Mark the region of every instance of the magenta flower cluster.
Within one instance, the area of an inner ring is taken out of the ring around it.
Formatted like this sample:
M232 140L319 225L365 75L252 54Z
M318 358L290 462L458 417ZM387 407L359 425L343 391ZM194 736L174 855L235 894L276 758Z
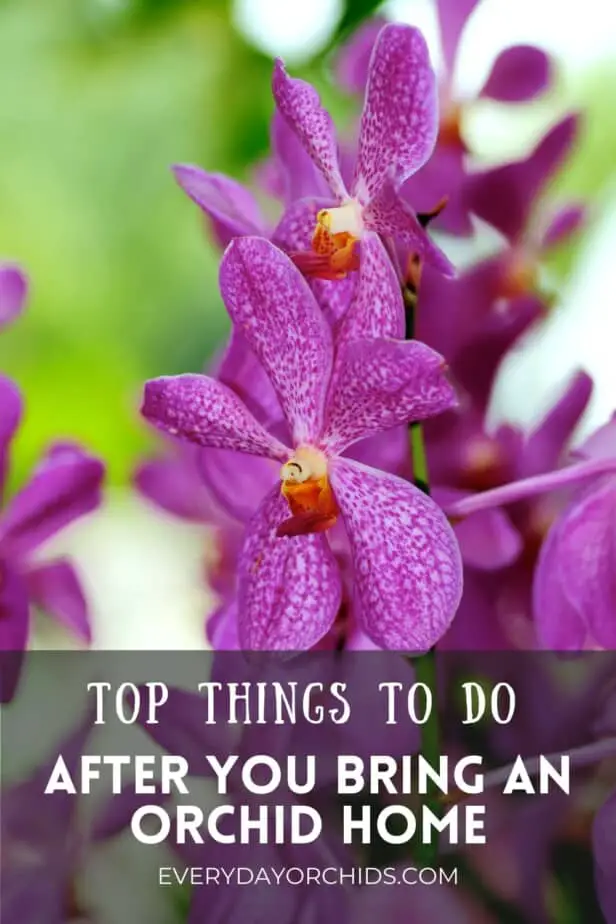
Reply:
M460 35L475 3L442 3L438 4L447 74L437 79L422 34L410 26L373 21L364 26L339 55L335 70L343 88L365 97L356 132L340 137L312 85L289 75L281 60L273 70L272 154L257 174L264 190L282 201L282 214L274 227L263 217L254 194L236 181L189 164L174 167L176 179L209 220L215 238L225 250L220 269L220 290L232 323L231 340L212 374L163 378L147 383L142 413L151 423L193 449L144 464L136 481L153 501L183 516L217 522L220 539L220 568L210 578L222 601L206 627L214 648L299 650L317 646L378 647L420 653L434 646L488 648L576 647L609 641L609 630L592 631L582 603L566 614L536 588L553 541L542 542L559 509L550 496L534 503L491 503L485 489L510 485L527 475L557 471L592 390L589 378L581 372L554 411L528 436L510 427L489 431L485 414L500 361L526 330L546 316L550 298L538 285L544 255L576 231L585 215L574 202L537 222L536 202L575 141L577 117L568 114L521 160L481 171L466 143L452 76ZM480 95L511 104L534 99L550 85L551 63L538 49L516 45L500 54ZM502 235L501 250L458 274L430 231L466 236L473 232L475 215ZM429 497L408 435L422 424L430 486ZM196 484L192 506L178 485Z

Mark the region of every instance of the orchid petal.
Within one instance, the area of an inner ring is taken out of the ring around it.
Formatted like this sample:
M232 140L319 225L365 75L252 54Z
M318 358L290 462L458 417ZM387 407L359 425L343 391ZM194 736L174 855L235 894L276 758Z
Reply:
M352 190L364 206L379 192L385 182L393 181L396 186L418 171L431 155L435 145L438 131L438 111L436 78L430 63L429 53L424 37L418 29L405 25L391 23L381 30L372 55L360 128L358 154Z
M268 241L257 238L241 238L231 243L224 256L220 271L221 291L231 317L264 367L275 389L296 443L315 441L321 431L325 398L331 372L332 358L332 338L330 328L303 277L285 254Z
M200 467L203 481L223 511L241 523L253 516L261 499L279 477L279 468L270 459L255 456L239 459L236 453L228 450L216 449L206 449L201 452Z
M308 82L289 77L281 60L277 58L274 69L272 83L273 93L279 112L296 134L303 147L325 179L334 196L341 201L349 197L340 172L334 124L328 112L322 107L318 93Z
M72 565L66 559L35 566L26 575L28 590L33 603L49 615L53 616L83 642L88 643L92 642L92 633L86 600L80 581Z
M208 640L215 651L235 651L240 650L237 605L237 598L233 596L222 604L217 610L212 613L207 622L207 632Z
M311 250L313 237L317 223L317 215L320 210L331 206L331 200L308 198L294 203L287 208L272 236L272 242L292 256L297 253L305 254ZM328 322L333 326L343 317L347 310L357 286L358 272L349 272L344 279L329 280L317 278L306 279L317 302Z
M339 49L334 68L337 82L346 92L353 94L363 94L368 80L370 63L374 47L382 28L388 23L386 19L376 16L362 24L346 43Z
M227 386L207 376L195 374L186 374L177 376L163 377L146 382L142 412L143 416L155 426L178 438L207 447L235 450L239 452L285 461L289 458L289 450L267 433L241 401Z
M597 430L577 449L573 455L580 458L597 461L602 460L616 459L616 413L614 413L608 422Z
M466 565L485 571L499 570L512 564L522 552L522 539L505 512L498 508L479 512L455 525L455 533L460 546L462 557Z
M432 241L414 213L390 183L385 183L364 210L363 217L365 228L387 237L394 237L411 252L415 253L445 276L450 277L455 276L455 269L441 249Z
M544 234L541 243L541 249L545 251L559 245L568 239L578 231L585 222L587 215L587 210L584 205L574 203L563 207L557 211Z
M412 480L413 469L412 471L411 450L408 425L406 424L379 433L355 443L345 455L369 467L379 469Z
M259 422L268 429L279 423L282 418L282 410L272 383L263 366L239 329L234 326L230 339L215 376L221 382L232 390L242 401Z
M455 535L441 510L432 500L413 485L394 476L376 471L345 459L336 459L330 465L331 484L344 519L352 550L357 610L360 625L376 644L389 650L426 651L440 639L453 620L462 592L462 563Z
M571 115L562 120L547 133L528 156L518 161L477 173L469 177L467 191L469 207L474 213L500 231L511 241L518 241L525 231L533 205L538 195L568 154L575 140L578 122L578 117Z
M173 171L177 182L184 191L211 220L216 239L220 246L224 248L235 236L266 234L267 230L258 205L251 192L237 181L222 174L207 172L196 166L184 164L174 166Z
M319 197L306 197L291 203L285 210L272 235L271 239L274 244L286 252L302 251L310 249L317 224L317 216L320 210L331 207L332 203L331 198Z
M2 540L10 550L11 554L18 557L25 555L75 520L96 509L101 500L101 488L105 470L102 462L73 444L57 444L48 451L27 484L13 498L4 513L0 529Z
M15 384L7 378L0 376L0 500L2 496L8 465L8 455L11 442L21 420L22 414L22 402L20 394Z
M583 648L587 635L587 627L580 613L568 597L562 580L563 566L568 567L561 556L560 541L564 521L562 517L550 529L540 551L533 579L533 611L539 644L549 650L561 650L578 651Z
M537 97L547 89L551 78L551 62L547 54L540 49L529 45L517 45L505 49L497 56L490 73L479 95L484 98L513 103L528 101Z
M445 362L441 356L419 341L397 341L380 339L348 341L341 347L337 357L336 376L327 410L325 431L321 443L328 454L338 454L351 444L372 434L395 427L403 423L436 415L456 405L455 392L444 374Z
M0 651L18 652L24 650L26 646L29 632L29 605L26 585L22 577L4 563L0 562ZM3 683L3 703L5 693Z
M359 275L353 299L342 321L337 338L337 344L350 340L380 338L400 339L404 336L405 318L401 287L392 263L378 235L366 232L361 243L361 255Z
M504 306L502 311L493 311L484 321L479 330L475 330L475 335L452 357L451 364L453 378L468 395L477 409L486 411L494 382L504 356L527 330L539 319L545 315L545 305L537 296L520 296L511 300ZM444 348L444 355L450 355Z
M467 21L479 0L437 0L437 10L446 69L450 83L453 74L460 38Z
M584 372L579 372L574 377L563 395L529 436L525 447L523 469L520 474L525 477L551 471L557 466L590 400L593 387L592 379Z
M181 452L176 452L164 458L150 460L139 465L134 475L134 485L141 494L161 509L181 519L196 523L205 523L212 519L215 513L211 497L201 477L198 463L200 451L195 447L184 444Z
M24 307L28 292L28 281L21 269L14 265L0 263L0 327L9 323L21 313Z
M272 120L271 131L271 145L279 167L284 187L284 201L289 204L309 196L330 196L329 187L321 172L307 152L304 146L289 123L277 110Z
M616 519L616 479L610 478L591 490L580 500L571 506L560 524L558 545L562 580L565 593L589 629L591 637L600 645L611 650L616 649L616 546L614 530Z
M616 458L608 458L581 462L566 467L558 471L537 475L467 497L450 505L447 509L448 516L456 518L467 516L478 511L508 504L540 494L565 487L579 485L598 476L616 471Z
M465 195L467 175L465 151L463 145L439 143L431 157L421 169L404 183L401 189L401 195L412 208L414 213L428 213L445 199L446 204L440 213L430 220L430 227L461 237L470 237L473 233L473 226L466 201Z
M288 537L278 537L275 530L290 513L277 485L265 498L247 530L245 543L240 559L238 600L239 610L239 634L242 648L291 652L310 648L326 634L335 620L341 601L341 581L336 561L323 534Z

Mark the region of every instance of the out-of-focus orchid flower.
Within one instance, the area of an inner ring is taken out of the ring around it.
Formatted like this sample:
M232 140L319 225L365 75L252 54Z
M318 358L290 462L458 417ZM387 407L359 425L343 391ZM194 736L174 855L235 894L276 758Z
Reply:
M12 264L0 262L0 328L9 323L19 315L24 307L28 291L28 282L26 276L20 268Z
M0 516L0 650L19 651L26 647L29 631L29 605L34 603L55 617L81 640L90 642L91 633L85 598L77 575L70 563L63 559L39 565L33 558L34 553L45 541L76 519L94 510L100 502L104 465L74 444L57 444L49 450L29 481L8 503ZM22 408L19 392L11 381L0 377L0 472L3 484L6 476L8 453L11 441L20 423Z
M137 796L129 790L105 800L90 819L80 818L80 797L60 790L45 795L45 789L59 754L63 756L67 768L73 779L78 779L80 760L92 728L93 716L88 715L64 741L56 753L23 782L3 789L1 823L2 847L0 909L3 922L10 924L44 921L48 924L63 924L67 922L87 920L89 911L78 882L80 872L98 846L105 844L128 827L133 812L143 804L162 799L157 795Z
M538 557L544 539L563 508L563 497L556 494L481 509L457 523L455 527L466 569L465 594L455 623L443 643L450 648L533 648L538 627L531 624L533 578ZM444 436L432 456L436 498L450 514L486 495L486 489L504 486L523 478L552 472L565 458L574 431L590 399L593 383L585 373L578 373L558 402L528 435L508 425L503 425L490 435L476 416L471 415L449 430L451 442ZM457 445L457 451L448 455L445 448ZM481 493L468 496L469 489Z
M382 647L421 650L431 647L453 618L461 593L459 553L451 530L436 504L406 481L340 457L343 450L364 437L446 410L456 400L443 374L443 359L419 343L365 338L366 320L357 313L345 316L344 331L336 342L303 277L283 253L263 239L239 238L230 245L221 266L221 290L233 322L247 340L272 381L291 432L292 450L266 431L234 393L216 380L192 375L158 379L147 384L143 412L150 421L172 435L203 445L273 459L281 464L281 482L266 496L249 526L239 569L239 628L242 647L289 650L310 648L326 633L338 612L341 592L337 565L323 533L342 516L351 543L358 617L361 627ZM391 560L406 563L392 572Z
M456 68L460 41L467 22L479 0L436 0L444 65L439 81L440 123L434 154L418 172L403 185L403 194L417 212L427 212L443 199L447 198L447 206L435 221L435 226L456 235L469 235L472 230L466 188L469 166L467 156L469 152L463 137L462 117L474 100L462 99L456 89ZM506 48L498 56L478 96L506 103L519 103L532 100L545 91L550 82L550 60L544 52L532 46L518 45ZM383 20L377 18L361 27L339 54L336 63L336 75L339 82L349 92L362 94L368 80L371 57Z
M613 520L616 500L616 418L612 420L590 438L576 454L580 460L561 469L531 476L454 503L448 511L454 516L467 516L478 511L524 501L537 495L572 487L580 487L567 507L550 528L540 552L534 579L533 598L536 625L540 643L547 648L573 650L595 646L613 649L616 645L614 578Z
M419 31L409 26L389 24L380 31L372 55L359 134L357 158L349 192L342 175L333 123L329 114L322 106L314 88L305 81L288 77L281 60L275 64L273 90L279 112L291 127L327 183L338 205L319 210L313 241L313 253L310 259L297 256L297 262L305 272L327 278L341 277L358 266L361 241L374 234L395 239L446 275L453 275L453 267L443 253L430 240L415 214L399 194L400 186L421 168L431 156L437 138L437 110L436 83L424 38Z

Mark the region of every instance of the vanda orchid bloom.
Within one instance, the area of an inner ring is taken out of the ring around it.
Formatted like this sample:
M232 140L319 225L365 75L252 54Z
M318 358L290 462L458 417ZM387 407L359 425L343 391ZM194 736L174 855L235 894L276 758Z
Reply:
M378 234L396 240L447 276L455 274L452 265L442 252L430 239L413 211L398 193L401 185L424 165L433 152L438 132L437 85L425 41L419 30L406 25L388 24L380 32L372 55L360 128L356 166L349 193L342 177L333 122L328 112L322 107L316 90L307 82L289 77L281 60L276 61L273 79L273 91L279 112L289 125L326 181L339 205L319 210L313 241L314 254L297 254L294 259L306 274L335 278L358 268L359 242L368 235Z
M220 273L221 291L233 323L251 346L273 383L291 433L292 449L275 439L257 421L235 393L219 381L203 375L165 377L146 383L143 413L150 422L171 434L206 447L236 450L239 469L243 453L269 458L281 464L281 481L266 495L248 526L239 566L238 597L240 645L249 649L303 650L317 643L333 624L342 598L339 569L324 532L340 515L349 538L354 572L355 600L358 622L375 643L389 649L424 651L442 636L456 612L462 589L460 556L454 533L438 505L409 482L341 456L346 448L369 435L444 411L456 402L453 391L445 376L443 358L422 344L391 339L353 339L362 324L345 323L337 341L301 273L284 253L264 239L245 237L232 242L224 255Z

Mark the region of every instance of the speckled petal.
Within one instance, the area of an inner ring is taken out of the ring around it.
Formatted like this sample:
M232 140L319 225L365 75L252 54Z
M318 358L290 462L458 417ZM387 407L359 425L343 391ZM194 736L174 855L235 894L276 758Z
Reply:
M408 421L421 420L444 411L456 405L455 393L445 374L445 362L441 356L419 341L397 341L381 339L348 341L341 348L337 358L336 376L327 410L325 430L321 444L329 454L338 454L351 444L370 435L390 429Z
M183 164L174 166L173 171L178 184L186 193L212 221L215 235L220 246L225 247L233 237L244 235L267 233L266 225L256 201L251 192L239 182L223 174L209 173L194 165Z
M380 338L401 339L404 335L405 322L404 315L404 306L401 288L396 272L383 244L377 234L367 232L361 242L361 256L359 274L355 295L341 324L337 340L338 344L348 340Z
M143 416L155 426L173 436L207 447L236 450L240 452L266 457L283 461L289 458L289 450L268 434L252 415L241 401L227 386L209 377L196 374L187 374L173 377L164 377L146 382L142 412Z
M263 427L269 429L282 420L283 414L275 390L269 377L259 360L241 332L234 326L232 333L217 370L211 374L228 387L238 396Z
M331 198L321 197L307 197L291 203L285 210L271 237L273 243L286 252L303 251L311 248L314 234L317 223L317 214L322 209L332 207L333 203Z
M332 203L331 199L322 199L306 198L292 203L285 211L272 236L272 242L289 254L304 253L311 250L314 233L317 222L317 214L320 209L331 207ZM342 279L330 281L317 278L307 278L308 284L328 322L333 326L346 313L357 285L358 272L350 272Z
M220 270L220 286L229 314L263 365L273 384L296 443L316 441L322 427L323 409L332 365L332 339L330 327L319 308L304 278L288 257L270 242L259 238L238 238L227 248Z
M477 173L469 178L467 188L467 201L471 211L503 233L511 241L518 241L524 233L533 206L537 196L552 177L570 150L576 138L578 117L568 116L551 129L528 156L518 161Z
M283 186L283 196L286 203L291 204L297 200L313 196L330 196L330 191L326 180L311 158L289 122L277 110L272 120L270 132L272 147Z
M441 34L441 38L447 74L451 82L461 35L468 19L480 0L437 0L437 10Z
M20 314L25 304L28 287L27 278L20 268L12 264L0 263L0 328L10 322Z
M377 40L371 60L365 102L361 120L358 153L353 186L353 192L364 205L377 194L384 182L392 180L397 186L418 170L429 158L435 146L438 129L438 111L436 78L430 63L428 48L421 32L413 27L400 24L389 24L382 29Z
M411 252L419 254L424 260L446 277L455 276L455 269L444 253L430 238L407 203L402 199L391 183L385 183L377 195L364 210L363 217L366 230L374 231L386 237L394 237Z
M335 129L331 116L322 106L317 91L306 81L289 77L281 60L277 59L274 69L272 83L273 94L280 114L285 119L296 134L304 148L326 180L333 194L341 201L349 197L340 172Z
M324 534L291 537L276 537L276 528L290 513L277 485L266 497L247 530L245 544L240 557L239 584L239 635L242 648L293 652L310 648L324 636L334 622L341 602L341 584L339 570Z
M357 611L362 627L375 643L386 649L422 652L427 650L441 638L453 620L462 593L462 566L459 548L453 531L439 507L412 484L395 477L346 460L336 459L330 465L331 483L345 522L352 550Z
M562 569L563 561L560 550L560 540L563 517L552 526L541 548L533 579L533 613L539 645L548 650L580 651L583 647L588 633L587 625L578 610L569 599L565 591L562 579Z
M551 76L550 60L547 54L539 48L528 45L518 45L504 49L497 57L490 73L480 93L481 97L512 103L527 101L534 99L546 90L550 82Z

